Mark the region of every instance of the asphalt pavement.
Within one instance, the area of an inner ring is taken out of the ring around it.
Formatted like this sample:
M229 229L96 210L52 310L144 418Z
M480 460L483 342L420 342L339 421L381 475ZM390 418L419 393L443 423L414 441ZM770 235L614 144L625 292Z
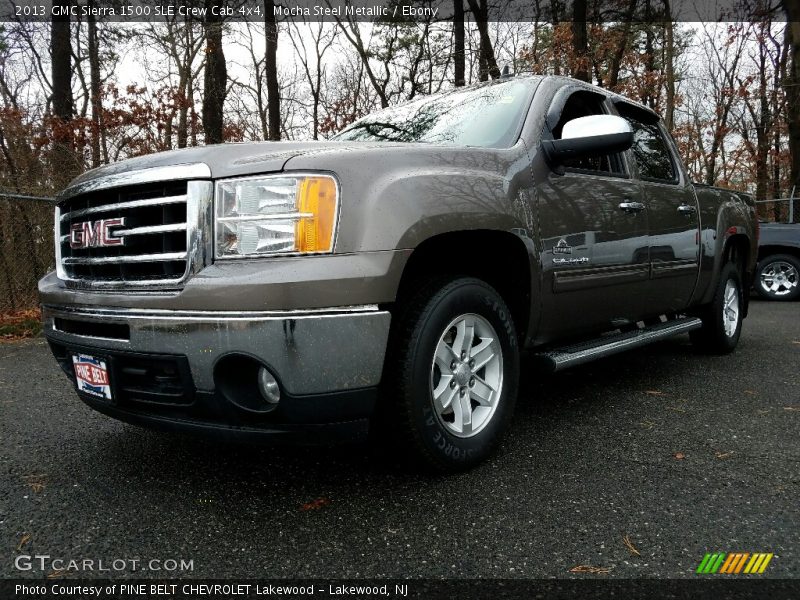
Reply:
M551 376L526 368L514 423L498 455L472 472L446 477L423 476L375 459L367 446L313 448L222 445L191 437L145 431L102 416L80 402L41 339L0 345L0 577L68 577L51 559L104 561L103 566L127 564L118 572L82 572L81 576L302 577L330 578L381 577L525 577L690 578L706 552L762 552L775 554L763 577L797 577L800 560L800 303L753 302L737 352L714 358L695 353L685 336ZM33 565L18 556L51 556ZM169 560L192 562L183 572Z

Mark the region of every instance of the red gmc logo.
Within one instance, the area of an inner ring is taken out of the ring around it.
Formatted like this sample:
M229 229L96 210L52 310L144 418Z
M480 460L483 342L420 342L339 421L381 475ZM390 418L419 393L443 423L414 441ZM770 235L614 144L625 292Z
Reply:
M70 247L73 249L79 249L93 247L103 247L124 245L124 238L112 235L111 228L116 227L124 226L125 222L125 218L113 218L111 219L104 219L73 224L70 229Z

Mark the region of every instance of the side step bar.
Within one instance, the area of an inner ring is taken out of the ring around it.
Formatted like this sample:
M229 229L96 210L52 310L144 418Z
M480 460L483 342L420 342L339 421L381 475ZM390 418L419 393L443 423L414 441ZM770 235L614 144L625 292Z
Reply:
M540 353L534 354L535 359L541 362L544 368L553 372L560 371L570 367L590 362L596 359L619 353L700 328L703 324L699 318L679 318L627 332L609 335L587 342L563 347Z

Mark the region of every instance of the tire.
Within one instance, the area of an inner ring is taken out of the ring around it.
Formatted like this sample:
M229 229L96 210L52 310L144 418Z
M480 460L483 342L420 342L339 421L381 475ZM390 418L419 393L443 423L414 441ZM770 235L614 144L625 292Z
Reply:
M729 262L722 269L715 293L711 304L703 308L699 315L703 322L702 328L690 332L690 337L693 344L704 352L715 354L727 354L733 351L737 346L741 333L744 303L741 276L734 263Z
M519 372L519 350L515 327L509 309L498 293L483 281L472 278L451 278L428 284L397 308L388 353L379 427L391 436L397 455L410 457L416 464L437 472L458 472L473 467L488 457L497 446L512 417L517 391Z
M800 295L800 261L797 257L786 254L774 254L764 258L757 264L754 286L757 293L760 297L769 300L787 301L796 300Z

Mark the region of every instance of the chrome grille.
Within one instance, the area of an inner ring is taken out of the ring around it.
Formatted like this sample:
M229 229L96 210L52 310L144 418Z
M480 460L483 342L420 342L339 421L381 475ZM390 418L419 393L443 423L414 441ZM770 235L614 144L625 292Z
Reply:
M112 190L103 190L70 199L60 205L60 238L61 264L66 275L71 279L91 281L123 282L138 282L148 280L182 280L187 270L187 182L167 182ZM70 229L72 225L111 217L123 217L126 225L113 231L113 235L122 238L124 245L73 249L70 244Z
M203 266L210 255L211 234L206 229L210 227L211 183L207 181L174 180L142 182L144 171L133 172L138 177L134 185L120 185L119 175L111 182L118 187L103 187L102 181L94 180L65 192L56 210L56 239L58 274L70 287L95 289L178 287L193 273ZM102 220L125 219L109 231L109 237L122 239L123 243L116 245L91 245L87 247L72 247L70 232L74 224L79 230L85 222L90 230Z

